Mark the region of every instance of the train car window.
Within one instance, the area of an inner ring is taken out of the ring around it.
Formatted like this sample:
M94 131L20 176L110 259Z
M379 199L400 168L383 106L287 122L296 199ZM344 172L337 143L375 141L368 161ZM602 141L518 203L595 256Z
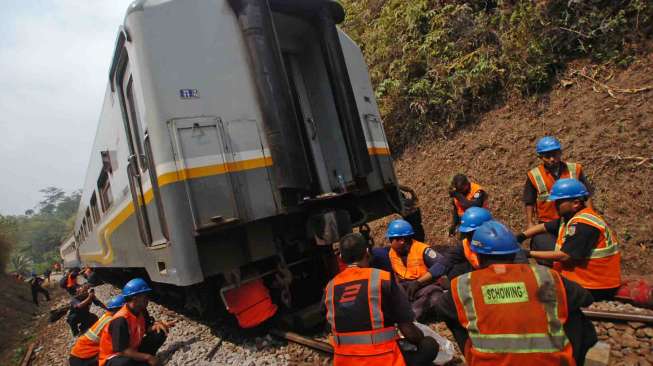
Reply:
M103 213L107 211L111 206L113 202L113 199L109 177L108 171L103 169L98 180L97 184L100 197L100 201Z
M90 201L91 215L92 213L93 221L97 224L98 224L100 220L100 214L97 205L97 196L95 191L94 191Z
M112 166L111 155L109 150L105 150L107 151L100 151L102 163L102 169L110 174L112 174L113 169Z
M84 218L82 222L82 226L85 238L88 234L88 228L86 218Z

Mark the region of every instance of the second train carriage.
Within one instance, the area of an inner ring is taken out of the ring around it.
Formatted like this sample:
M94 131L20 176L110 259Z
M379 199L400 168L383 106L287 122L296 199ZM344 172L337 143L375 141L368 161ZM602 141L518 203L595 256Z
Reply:
M75 258L106 276L144 271L160 289L184 286L186 302L195 297L192 290L209 284L220 287L226 274L238 277L253 266L260 275L279 268L291 270L295 278L311 284L294 290L316 293L307 297L316 301L333 265L329 245L356 227L402 209L401 196L367 68L359 47L336 25L344 19L344 10L333 0L139 0L130 5L118 35L102 109L75 226L74 253L66 246L64 259L69 267Z

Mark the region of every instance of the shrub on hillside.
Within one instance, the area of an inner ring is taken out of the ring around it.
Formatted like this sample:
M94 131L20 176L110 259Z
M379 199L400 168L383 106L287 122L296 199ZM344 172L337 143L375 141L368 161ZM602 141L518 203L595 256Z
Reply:
M366 57L389 139L396 152L415 142L419 136L450 131L471 120L479 113L490 108L510 94L530 95L548 90L556 75L570 59L587 56L598 62L611 62L626 66L653 32L653 5L645 0L574 0L506 1L382 0L342 0L348 13L344 28L361 46Z

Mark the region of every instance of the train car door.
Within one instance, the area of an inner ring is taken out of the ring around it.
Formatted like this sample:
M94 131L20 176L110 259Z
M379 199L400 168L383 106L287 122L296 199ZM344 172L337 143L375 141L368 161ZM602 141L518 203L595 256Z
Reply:
M146 123L140 116L138 102L135 96L134 82L128 61L123 72L120 90L120 99L130 155L127 166L131 195L138 223L139 233L144 244L148 246L158 246L167 244L169 239L156 172L156 166L153 158L151 144Z

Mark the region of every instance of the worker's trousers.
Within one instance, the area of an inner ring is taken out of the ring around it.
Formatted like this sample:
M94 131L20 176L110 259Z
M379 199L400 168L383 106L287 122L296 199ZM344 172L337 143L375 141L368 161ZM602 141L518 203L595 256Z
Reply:
M156 355L158 349L162 346L166 339L166 334L163 332L159 332L149 331L144 337L139 347L138 351L142 353L147 353L151 355ZM105 366L148 366L147 362L140 362L124 356L116 356L107 360Z

